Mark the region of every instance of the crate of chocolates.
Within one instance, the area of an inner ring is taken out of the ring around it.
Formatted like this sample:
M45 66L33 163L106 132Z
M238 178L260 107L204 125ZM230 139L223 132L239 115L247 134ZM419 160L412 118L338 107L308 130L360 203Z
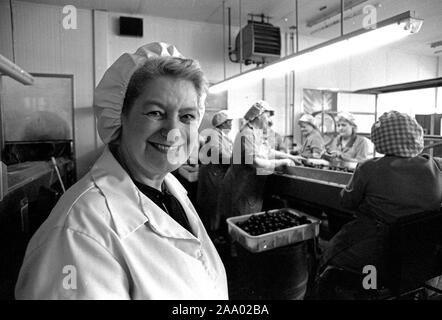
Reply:
M311 239L319 235L319 230L320 220L295 209L287 208L283 208L241 216L233 217L227 219L228 229L230 236L248 250L252 252L261 252Z

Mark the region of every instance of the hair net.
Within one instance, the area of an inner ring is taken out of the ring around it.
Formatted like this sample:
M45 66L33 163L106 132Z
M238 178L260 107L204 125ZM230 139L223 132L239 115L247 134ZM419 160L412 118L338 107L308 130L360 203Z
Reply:
M223 110L220 111L216 113L215 113L212 119L212 124L215 128L216 127L222 124L228 120L232 120L232 119L231 115L230 117L227 111Z
M252 121L259 116L265 112L274 112L274 110L266 101L262 100L260 100L253 104L249 109L244 116L244 119L248 121L248 122Z
M344 120L351 124L352 126L357 127L354 116L351 113L343 111L341 112L339 112L336 117L337 122L341 121L339 120Z
M94 92L94 110L97 121L97 129L100 136L104 143L108 143L119 137L121 125L121 113L126 92L129 81L134 72L146 62L149 58L158 57L177 57L184 58L175 46L159 42L143 45L134 54L125 53L118 58L107 70ZM204 112L204 105L200 105L200 121Z
M391 112L384 113L372 127L371 130L371 139L375 146L377 152L384 154L406 157L413 157L422 152L424 144L423 137L423 128L417 123L415 119L406 114L395 111L389 111Z
M307 123L314 127L315 129L319 129L317 127L316 120L312 115L308 114L305 114L301 116L301 117L298 121L298 123L301 122Z

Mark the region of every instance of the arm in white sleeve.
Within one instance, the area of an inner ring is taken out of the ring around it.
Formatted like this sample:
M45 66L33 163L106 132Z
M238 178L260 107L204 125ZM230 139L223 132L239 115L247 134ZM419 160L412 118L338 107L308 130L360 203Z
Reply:
M52 234L47 237L45 241L30 252L27 251L15 290L16 299L130 299L129 290L129 280L124 269L113 254L99 242L87 234L64 227L60 227L50 230Z

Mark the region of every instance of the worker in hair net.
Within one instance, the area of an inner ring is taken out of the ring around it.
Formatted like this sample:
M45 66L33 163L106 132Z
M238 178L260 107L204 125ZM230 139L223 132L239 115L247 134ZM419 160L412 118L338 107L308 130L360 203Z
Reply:
M207 82L197 61L184 58L174 46L163 43L151 43L141 47L133 54L126 53L116 60L106 72L95 90L94 105L99 135L106 145L104 152L85 176L64 194L48 218L32 238L28 246L16 287L16 298L21 299L228 299L227 284L224 266L201 221L181 185L170 172L176 169L186 160L198 139L198 127L203 116Z
M287 148L284 144L284 140L282 136L277 132L273 129L274 122L273 118L275 114L275 111L273 107L270 107L268 123L268 125L265 131L266 132L266 136L267 142L270 148L280 151L287 152Z
M368 139L362 136L357 135L357 125L354 116L348 112L339 112L336 117L338 135L332 142L328 148L331 158L346 161L354 161L359 162L368 159L370 155L370 143Z
M233 150L232 163L225 176L218 201L218 215L221 219L222 227L226 235L226 228L225 219L229 217L242 215L260 212L262 208L264 187L267 176L279 167L295 165L299 161L299 157L295 156L269 148L265 140L265 130L268 124L269 113L271 110L267 102L262 100L253 104L245 114L244 119L246 122L239 132L236 136L233 145Z
M306 158L320 158L325 151L324 141L318 128L315 119L312 115L308 114L304 114L298 121L301 131L303 138L303 142L302 146L295 148L295 152Z
M228 135L232 127L232 118L227 111L223 110L214 114L212 121L213 128L205 129L205 142L200 151L200 158L201 164L198 179L197 206L202 219L211 236L215 237L214 233L218 230L219 220L216 215L217 201L217 195L219 194L222 181L231 163L232 153L232 141Z
M343 207L356 211L357 215L356 219L345 225L332 239L322 258L322 266L319 270L327 270L328 266L341 267L361 273L365 265L371 265L375 267L378 275L387 274L386 258L387 248L387 222L391 222L394 217L399 217L410 214L439 210L441 205L442 197L442 158L433 158L425 154L421 154L424 144L422 127L409 115L395 111L391 111L383 114L371 128L371 138L377 152L384 154L384 157L369 159L359 164L351 180L347 186L341 193ZM318 287L327 282L324 275L318 279Z

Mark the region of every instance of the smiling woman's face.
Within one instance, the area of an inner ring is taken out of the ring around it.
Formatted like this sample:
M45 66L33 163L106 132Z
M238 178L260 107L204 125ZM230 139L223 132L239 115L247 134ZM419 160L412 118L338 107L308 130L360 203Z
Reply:
M314 127L308 123L304 122L299 122L300 130L302 135L307 136L314 130Z
M127 166L133 176L139 180L161 178L168 173L177 169L188 158L190 150L194 148L197 142L199 117L198 102L198 96L195 87L191 81L164 76L148 82L144 88L143 92L134 102L127 114L122 116L122 133L120 142L122 155Z
M353 128L350 123L344 120L341 120L337 122L337 127L339 135L343 137L344 138L350 138L353 133Z

